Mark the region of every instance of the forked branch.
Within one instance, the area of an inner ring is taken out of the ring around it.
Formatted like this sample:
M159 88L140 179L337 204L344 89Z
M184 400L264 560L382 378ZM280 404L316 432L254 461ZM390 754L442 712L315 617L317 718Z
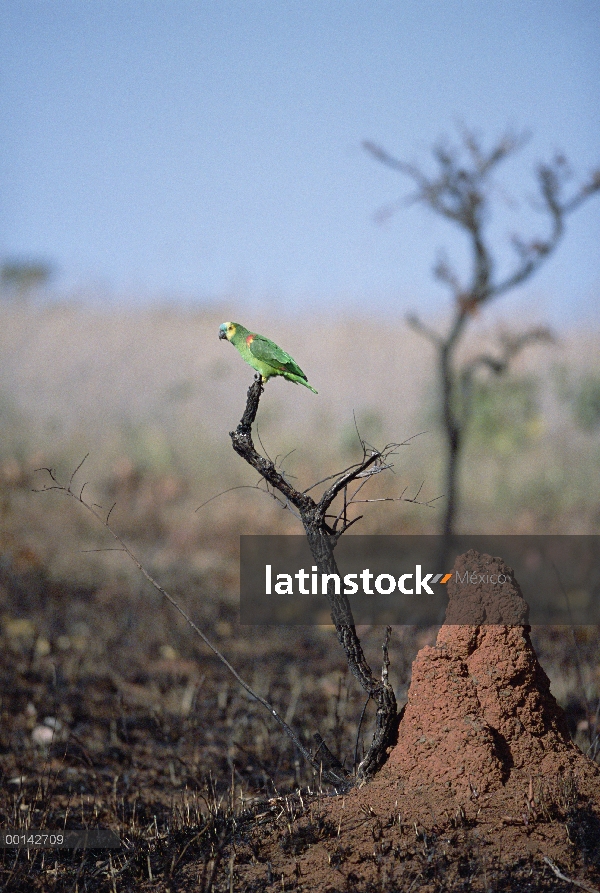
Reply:
M315 564L321 573L339 575L334 552L338 539L358 518L348 519L348 509L367 478L393 467L389 461L401 444L390 444L382 450L369 449L362 441L363 459L340 474L328 479L333 480L318 500L309 495L309 490L299 491L288 482L271 461L260 454L255 448L252 437L252 425L255 421L263 386L262 381L258 377L248 390L246 407L238 427L230 434L234 450L256 470L298 510ZM349 601L343 593L337 593L330 577L327 594L332 618L338 638L344 649L350 670L368 695L376 703L376 719L373 737L366 755L359 765L356 775L359 782L373 775L385 759L387 747L393 742L397 732L398 717L396 699L388 678L387 636L384 651L384 668L381 679L376 679L364 655L356 630ZM344 493L344 506L334 515L327 514L336 497ZM355 482L359 484L348 500L348 487ZM318 742L320 749L325 745L319 735Z

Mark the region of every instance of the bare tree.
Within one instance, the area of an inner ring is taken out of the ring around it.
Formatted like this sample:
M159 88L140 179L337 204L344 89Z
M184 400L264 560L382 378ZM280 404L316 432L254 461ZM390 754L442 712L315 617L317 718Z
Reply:
M380 501L357 498L365 484L375 475L392 468L391 459L402 444L389 444L380 450L370 448L361 438L362 460L301 492L290 484L272 460L261 455L253 445L252 430L263 389L262 377L258 376L247 393L246 409L236 430L230 433L234 450L260 474L272 494L299 517L306 534L311 553L319 572L340 576L333 552L339 539L362 515L351 517L351 507L361 502ZM338 639L344 649L350 670L371 700L376 703L376 720L372 741L356 772L358 782L372 776L384 761L387 749L397 735L398 717L396 698L388 679L388 641L392 629L388 627L383 649L383 666L380 680L375 678L363 652L347 597L342 592L336 593L331 577L328 582L327 596ZM341 767L327 748L320 735L315 734L319 754L325 768L339 772ZM328 485L317 501L308 493L323 483ZM416 503L419 498L405 499L404 493L397 497L386 497L386 500L402 499ZM332 507L337 497L342 497L342 504L336 511Z
M453 534L458 510L458 481L459 465L472 403L474 377L480 369L487 369L496 375L504 374L517 354L528 344L553 338L547 328L536 328L514 337L505 336L501 341L498 355L482 354L465 364L458 364L456 353L469 319L484 305L519 286L530 279L557 247L565 231L566 218L588 198L600 190L600 170L594 171L587 181L565 195L570 171L564 156L558 155L549 163L539 163L536 173L538 193L537 207L546 217L547 235L527 238L516 234L511 239L515 255L512 268L505 276L497 276L497 253L486 230L494 195L492 178L499 164L520 149L525 142L526 136L506 133L489 151L485 151L475 134L465 129L462 134L462 144L455 148L440 144L432 150L438 171L429 177L420 167L399 160L373 142L365 141L362 146L377 160L412 179L417 190L404 201L421 203L459 228L466 236L470 247L471 267L468 279L465 283L445 258L439 258L434 268L434 276L449 288L453 301L453 315L447 332L441 335L413 314L407 320L412 327L431 341L437 351L437 370L441 415L446 445L445 494L447 499L442 528L445 538ZM391 215L401 204L397 203L380 210L379 220Z

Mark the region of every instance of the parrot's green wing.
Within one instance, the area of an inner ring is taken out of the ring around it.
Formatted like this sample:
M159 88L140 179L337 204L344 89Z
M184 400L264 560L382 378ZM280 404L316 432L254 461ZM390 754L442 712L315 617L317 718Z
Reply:
M261 335L255 335L249 345L250 352L258 360L264 362L282 371L286 371L306 380L305 374L290 356L273 342Z

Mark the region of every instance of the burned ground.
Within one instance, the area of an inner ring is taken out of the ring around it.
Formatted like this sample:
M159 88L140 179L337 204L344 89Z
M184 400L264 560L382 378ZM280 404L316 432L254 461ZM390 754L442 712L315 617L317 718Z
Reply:
M151 592L110 585L95 589L49 579L29 554L16 554L2 566L2 721L0 742L2 827L15 829L104 827L118 832L124 845L118 850L78 852L52 850L2 851L0 882L6 890L391 890L564 890L569 886L554 870L593 886L600 880L600 790L591 761L571 745L566 726L557 730L570 761L541 769L530 753L509 780L488 772L481 756L462 749L461 758L470 762L456 784L437 789L426 781L440 781L445 752L427 744L432 728L416 730L416 748L408 741L419 715L424 726L435 722L436 704L409 703L398 746L378 776L363 788L340 794L321 784L262 709L229 680L222 665L168 615ZM195 581L197 619L209 627L238 670L289 719L309 748L315 731L322 733L333 752L351 768L362 695L347 671L332 629L263 630L239 627L233 604L215 599L200 577ZM406 691L411 663L420 650L413 676L417 700L426 696L431 679L417 691L436 650L463 647L440 634L396 630L391 653L398 689ZM572 640L566 630L549 630L533 637L555 672L572 664ZM589 731L578 717L588 709L578 691L571 691L568 717L582 747L589 746ZM581 630L576 639L581 662L592 669L597 651L596 630ZM407 766L421 747L424 756L440 754L438 773L426 762ZM381 630L364 631L374 656L380 648ZM515 667L524 685L532 682L523 667ZM461 688L453 711L467 703ZM498 750L479 729L491 754ZM591 769L582 773L576 755Z

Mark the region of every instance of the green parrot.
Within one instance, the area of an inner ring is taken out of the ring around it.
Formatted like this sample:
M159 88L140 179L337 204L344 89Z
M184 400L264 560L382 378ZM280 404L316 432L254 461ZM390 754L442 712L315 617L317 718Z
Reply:
M238 323L230 322L224 322L219 328L219 338L229 340L238 351L244 360L261 375L263 381L267 381L270 377L280 375L290 381L304 385L316 394L317 392L308 382L305 374L290 356L270 340L263 336L249 331Z

